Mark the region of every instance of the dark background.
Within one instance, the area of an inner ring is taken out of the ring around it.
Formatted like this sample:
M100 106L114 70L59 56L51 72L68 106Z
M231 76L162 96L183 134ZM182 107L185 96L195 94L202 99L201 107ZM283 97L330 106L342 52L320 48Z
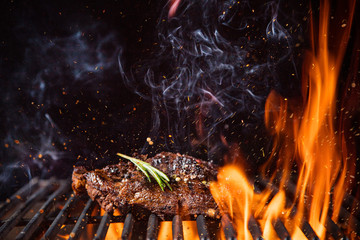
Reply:
M0 79L1 83L0 133L1 137L0 158L2 198L33 176L49 177L55 175L59 177L70 177L74 163L85 164L92 167L113 161L116 152L130 153L143 147L150 125L151 102L145 101L124 87L119 71L117 60L120 46L126 48L129 61L134 61L148 45L147 40L139 41L140 38L152 38L160 3L137 1L2 1L0 17L1 31L0 47L1 65ZM76 64L90 64L94 69L80 74L75 73L77 69L82 70L86 67L77 67ZM103 53L100 58L96 56L97 51ZM102 39L108 39L106 43L102 43Z

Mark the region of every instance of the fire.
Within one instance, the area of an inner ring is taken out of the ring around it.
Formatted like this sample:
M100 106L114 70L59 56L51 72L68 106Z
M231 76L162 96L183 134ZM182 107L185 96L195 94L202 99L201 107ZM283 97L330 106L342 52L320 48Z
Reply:
M199 236L197 230L197 226L195 221L183 221L183 229L184 239L199 240Z
M244 174L236 166L230 165L220 170L218 177L218 182L211 183L210 188L211 191L215 200L218 204L223 214L229 214L234 220L235 225L240 227L237 228L238 232L238 239L252 239L248 231L247 224L249 220L251 209L250 203L252 202L253 196L253 189L251 185L247 182Z
M161 221L160 223L160 227L158 235L158 239L171 240L172 238L172 222L170 221Z
M197 229L196 222L194 221L182 221L183 227L183 229L184 239L193 240L198 240L199 238L198 234L197 233ZM124 223L122 222L118 222L120 223L110 223L105 239L106 240L117 239L121 239L122 232L124 227ZM164 240L168 239L172 239L172 221L160 221L159 226L158 239ZM117 208L114 212L114 215L117 216L121 214L119 210ZM105 212L102 208L101 210L101 214L102 216Z
M60 239L67 239L71 236L69 234L63 235L59 234L56 236Z
M274 92L269 94L265 108L265 122L274 139L274 147L270 158L262 167L261 178L270 180L266 189L260 192L255 191L253 185L239 164L228 164L219 171L217 182L212 183L210 190L223 215L228 213L234 221L239 239L252 239L248 229L248 222L252 215L259 220L265 239L277 239L275 228L276 222L280 220L285 224L292 239L306 239L301 230L303 222L308 222L321 240L326 238L326 221L330 217L336 222L340 207L345 193L347 180L347 173L349 166L345 144L342 144L343 133L339 132L340 126L337 126L336 117L337 81L350 32L352 19L356 1L350 1L348 6L350 10L346 20L347 26L340 31L341 37L336 49L329 47L329 31L330 7L328 1L322 1L318 23L318 27L311 19L311 32L312 48L306 55L303 66L303 86L302 90L303 104L299 106L297 99L286 99ZM236 162L245 162L238 158ZM292 180L295 175L298 180Z
M121 239L121 236L124 225L124 223L110 223L109 226L107 233L105 237L105 240L116 239ZM113 214L114 216L118 216L121 215L120 211L117 209L116 208ZM105 210L101 209L101 215L103 215L105 214Z
M106 240L117 239L121 239L122 230L123 230L124 223L110 223L105 239Z

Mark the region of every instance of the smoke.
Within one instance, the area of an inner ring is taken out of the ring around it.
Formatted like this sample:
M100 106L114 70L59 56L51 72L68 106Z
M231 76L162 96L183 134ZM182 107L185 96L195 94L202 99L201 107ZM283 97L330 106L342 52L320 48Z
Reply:
M177 151L188 152L204 145L209 155L228 145L226 139L231 139L233 125L244 125L250 130L261 124L263 116L263 106L270 89L277 88L281 83L281 71L286 72L293 82L289 84L289 89L295 85L298 77L293 51L298 39L292 38L302 31L300 26L291 19L295 13L283 14L280 1L218 1L214 0L198 1L183 0L174 12L173 5L170 5L171 14L167 15L170 7L166 6L158 20L157 34L153 43L154 47L147 56L130 66L121 54L119 58L120 71L127 86L142 97L153 103L151 138L159 141L163 138L167 148Z
M39 34L34 25L21 23L14 29L21 43L20 47L24 47L24 53L22 61L18 61L14 71L10 71L8 75L4 75L5 81L4 88L2 93L3 105L2 129L4 133L1 143L4 148L1 155L3 172L0 176L0 184L2 185L11 180L12 172L19 168L26 169L25 173L30 179L32 175L47 177L55 173L63 177L68 176L71 171L73 163L77 156L83 152L92 150L73 149L74 134L66 128L75 129L80 127L85 121L77 116L85 113L79 113L74 106L80 105L79 101L84 99L83 94L88 99L99 99L110 90L103 86L103 80L110 72L117 72L116 63L120 44L117 35L99 23L92 23L88 25L74 27L58 36L49 34ZM4 64L1 69L6 69ZM26 30L31 25L31 29Z
M19 161L17 162L11 163L5 166L3 171L0 174L0 190L2 194L1 198L0 198L3 202L8 195L13 194L13 188L18 184L14 184L13 180L11 181L14 176L18 176L16 178L17 183L21 181L28 182L32 177L30 169L28 166ZM29 193L30 195L30 190Z
M47 95L46 89L54 89L65 86L69 89L78 84L84 87L96 88L98 83L103 79L104 73L113 67L118 53L118 41L114 33L108 32L104 29L102 25L93 23L88 27L83 27L73 31L70 36L64 37L36 37L28 40L29 47L26 50L24 71L18 74L17 78L22 79L29 78L30 73L33 88L30 92L31 96L39 102L50 101L55 101ZM65 81L69 85L64 85Z
M45 177L55 174L69 176L75 161L94 166L99 158L108 164L113 161L116 152L132 152L143 146L142 152L151 154L156 151L169 150L201 156L219 154L234 142L242 142L245 147L254 145L250 142L265 138L261 129L264 101L270 89L277 88L286 90L297 88L296 46L302 33L297 14L290 4L277 1L195 1L173 1L177 6L169 17L170 4L161 6L160 14L155 10L157 1L121 1L112 5L74 3L61 5L51 2L30 6L19 2L15 9L9 2L9 12L0 15L7 19L0 43L1 54L0 75L2 81L0 115L1 121L1 179L9 178L10 169L21 170L24 180L35 175ZM255 147L248 152L262 152Z

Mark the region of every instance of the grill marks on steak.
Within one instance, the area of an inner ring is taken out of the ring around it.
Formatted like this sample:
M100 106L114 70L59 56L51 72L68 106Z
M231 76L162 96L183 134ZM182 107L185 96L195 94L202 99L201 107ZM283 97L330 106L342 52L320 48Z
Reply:
M83 167L75 167L73 174L73 181L72 186L75 193L79 194L87 192L90 197L98 202L102 208L109 212L118 208L123 215L132 209L146 209L160 216L177 214L186 215L204 214L213 215L217 210L216 204L209 190L209 182L215 180L217 173L216 168L211 164L189 156L165 152L148 159L142 155L135 156L138 158L149 163L153 166L164 172L170 179L170 184L173 190L172 192L167 188L163 192L153 177L150 183L145 175L133 164L129 161L125 160L121 160L119 164L114 165L110 165L100 170L88 171Z

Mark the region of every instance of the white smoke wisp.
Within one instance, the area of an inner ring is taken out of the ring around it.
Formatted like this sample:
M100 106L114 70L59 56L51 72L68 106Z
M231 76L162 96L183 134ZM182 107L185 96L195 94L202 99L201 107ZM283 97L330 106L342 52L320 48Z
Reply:
M184 150L184 146L193 147L193 143L208 145L209 150L219 142L226 122L236 114L242 116L251 123L255 119L262 119L263 105L270 88L276 87L278 80L279 65L288 63L294 68L292 51L295 43L292 36L282 24L286 19L281 19L284 15L279 12L280 6L280 1L270 1L265 3L245 1L225 1L207 0L205 1L181 1L169 20L165 18L168 8L164 9L163 15L159 19L157 38L155 42L157 47L153 54L146 60L142 60L129 68L120 53L119 60L120 71L127 86L143 97L151 101L154 107L153 114L153 128L150 134L155 138L164 122L167 127L167 134L173 135L171 147L177 150ZM200 123L202 134L191 134ZM159 123L163 117L167 120ZM288 71L296 72L296 68Z
M6 148L8 159L3 159L4 162L12 162L11 159L15 159L28 166L29 171L36 171L36 175L46 176L51 172L62 173L55 169L61 165L65 166L76 159L71 151L67 146L72 141L70 134L63 129L64 124L60 122L64 120L63 114L67 109L69 103L75 105L80 93L93 94L92 98L99 98L97 91L101 86L102 94L109 90L101 85L107 72L116 72L117 66L117 57L119 53L119 38L113 31L109 31L99 23L90 23L86 26L73 29L62 36L40 35L33 31L31 37L24 44L26 48L22 65L17 65L17 70L12 73L9 84L5 86L9 91L4 91L4 103L8 106L3 125L6 131L5 136L1 142ZM68 115L78 122L67 121L78 127L82 120L77 118L76 111Z

